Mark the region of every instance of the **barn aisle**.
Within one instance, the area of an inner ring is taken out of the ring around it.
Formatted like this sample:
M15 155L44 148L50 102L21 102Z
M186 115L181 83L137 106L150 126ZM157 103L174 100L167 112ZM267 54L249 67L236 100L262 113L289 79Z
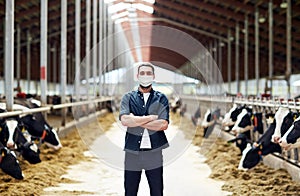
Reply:
M79 162L79 164L70 166L67 174L62 176L66 183L61 183L56 187L49 187L44 189L45 195L62 195L64 192L69 194L72 192L76 195L114 195L118 196L123 195L123 171L119 164L123 162L124 154L122 150L124 136L125 132L120 130L120 124L114 123L111 129L94 141L90 151L86 152L86 156L92 156L90 161ZM179 153L176 159L165 160L166 164L164 168L164 183L165 187L164 192L166 196L179 196L183 195L187 196L202 195L230 195L230 193L220 190L224 182L213 180L208 177L211 171L207 164L204 163L205 157L198 153L199 148L191 144L186 149ZM171 145L165 152L164 157L168 159L169 152L176 150L175 142L172 146L173 141L184 143L188 143L183 134L177 127L170 124L168 130L173 130L166 133ZM146 196L150 195L146 178L143 172L138 196ZM96 159L98 153L102 155L102 159ZM111 144L118 148L110 148ZM106 149L105 152L100 150L98 149ZM115 149L119 150L117 155Z

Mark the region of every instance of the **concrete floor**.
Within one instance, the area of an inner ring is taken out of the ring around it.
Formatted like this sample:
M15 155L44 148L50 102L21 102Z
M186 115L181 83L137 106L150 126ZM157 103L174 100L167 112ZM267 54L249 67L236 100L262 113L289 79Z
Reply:
M62 177L77 181L74 183L62 183L57 187L49 187L43 190L52 194L55 192L59 196L65 191L77 191L76 195L101 195L102 196L113 195L117 196L124 195L123 182L123 172L122 167L124 158L123 143L125 131L119 131L124 129L119 124L115 123L111 129L97 139L90 147L90 151L86 152L86 155L93 157L91 161L86 161L69 167L68 173ZM185 138L181 131L171 125L168 127L174 131L166 133L170 143L170 147L164 151L165 166L164 167L164 195L167 196L213 196L230 195L230 193L220 190L224 182L213 180L208 177L211 171L207 164L204 163L205 157L198 153L199 148L191 144ZM138 195L141 196L150 196L149 189L145 175L143 172ZM181 151L178 151L178 146L180 147ZM82 194L77 193L82 191Z

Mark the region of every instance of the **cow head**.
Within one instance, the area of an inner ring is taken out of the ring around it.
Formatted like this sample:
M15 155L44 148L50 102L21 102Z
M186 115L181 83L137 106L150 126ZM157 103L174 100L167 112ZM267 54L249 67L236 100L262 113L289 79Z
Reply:
M211 110L209 109L208 108L205 114L204 113L204 118L201 124L201 126L205 128L211 125L210 122L211 122L211 118L212 114L211 116Z
M24 125L28 131L32 136L40 138L42 142L43 142L48 146L56 150L60 149L62 146L56 130L53 128L49 126L49 125L44 118L41 113L36 113L32 115L31 114L29 115L23 116L21 119L24 124Z
M234 123L231 118L231 114L235 111L237 110L237 106L235 103L232 108L224 115L224 119L222 121L222 125L225 126L230 126L234 124Z
M289 129L279 141L280 146L287 150L291 148L294 148L299 146L299 142L298 140L300 136L300 117L298 117L294 122L292 126Z
M265 114L265 117L267 126L268 126L273 123L275 115L273 112L269 112Z
M239 106L233 111L232 112L230 116L230 117L234 123L235 121L236 123L239 114L241 113L244 108L245 110L245 106Z
M10 149L19 151L25 160L27 160L29 163L34 164L41 162L40 156L40 151L37 146L37 145L26 139L21 130L21 126L16 118L9 118L5 119L1 125L0 138L1 142L5 145Z
M261 159L262 158L261 156L267 155L274 152L281 152L281 148L279 144L271 142L271 137L274 132L276 126L276 122L273 122L262 136L258 139L257 144L256 143L251 146L250 144L247 144L247 147L243 150L242 155L242 157L240 161L239 168L242 168L249 169L257 165Z
M237 106L235 103L232 108L231 108L229 112L224 115L224 119L222 121L222 125L225 126L225 131L230 131L233 127L236 121L238 116L245 107L246 106Z
M235 142L236 146L240 149L241 155L242 153L246 147L247 145L250 141L250 140L246 134L244 133L239 133L241 134L237 134L239 135L233 139L229 140L228 143L232 143Z
M293 127L290 133L288 134L286 139L287 143L295 143L300 136L300 118L299 116L295 122L294 121Z
M13 148L17 147L15 146L16 136L17 138L16 130L20 128L18 126L19 124L17 116L16 118L5 118L1 119L1 124L0 137L0 141L9 148Z
M248 131L249 131L249 128L247 127L252 125L251 118L252 113L251 109L247 110L249 109L244 108L237 117L237 119L232 130L233 131L237 133Z
M278 143L280 139L288 130L292 125L295 119L297 118L298 114L290 112L288 108L286 108L280 107L275 114L275 119L276 127L274 131L274 133L271 138L272 142Z
M242 157L240 161L238 169L242 169L245 170L250 169L257 165L262 159L262 151L263 145L261 144L255 144L251 146L251 145L252 144L248 143L246 148L244 150L242 154Z
M28 162L32 164L36 164L41 162L40 156L40 151L37 145L36 144L27 142L27 143L20 145L20 147L19 148L24 159L28 161Z
M44 141L47 146L56 150L60 150L58 149L62 148L62 145L58 136L57 132L54 128L50 127L47 123L47 125L45 125L45 129L44 133L46 130L46 134L44 138Z
M208 109L204 116L204 118L201 124L204 129L204 134L202 135L206 138L210 137L209 136L212 132L214 128L214 126L219 118L220 116L220 109L219 108L215 109L212 113L210 109Z
M0 141L0 167L4 173L5 173L11 176L16 179L18 179L20 180L24 178L23 174L18 161L14 153L9 151Z

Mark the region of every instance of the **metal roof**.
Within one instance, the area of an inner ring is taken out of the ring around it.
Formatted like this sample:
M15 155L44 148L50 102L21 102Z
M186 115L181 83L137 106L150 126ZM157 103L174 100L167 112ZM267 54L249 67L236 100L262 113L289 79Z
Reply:
M154 13L150 14L144 12L138 11L138 18L152 18L152 22L139 20L139 25L162 25L174 28L184 32L188 34L208 48L216 40L228 40L228 30L234 38L236 25L240 27L239 36L239 51L240 79L244 79L244 35L243 31L246 15L248 19L249 39L249 78L255 78L255 24L255 10L258 9L260 15L267 20L263 23L259 23L259 30L260 78L268 75L269 38L268 7L269 2L273 2L273 34L274 38L273 42L274 60L274 75L281 75L285 73L287 60L286 9L280 7L282 0L274 0L270 1L262 0L156 0L153 5ZM32 77L33 80L38 80L40 76L39 69L40 48L39 44L40 36L40 0L15 0L15 29L19 25L21 29L21 77L26 79L26 69L25 65L26 57L26 52L27 32L29 32L32 39L31 51ZM291 0L292 8L291 51L292 73L300 73L300 1ZM60 40L61 10L61 0L52 0L48 2L48 36L49 50L55 45L59 51ZM178 69L185 64L188 59L173 51L166 50L156 47L150 47L142 52L147 56L148 60L160 61L173 66ZM68 32L67 41L68 53L72 55L75 47L75 1L68 0L68 16L67 23ZM231 66L231 78L235 81L235 45L232 41L231 53L232 65L227 64L227 52L226 41L225 46L222 50L222 74L225 82L227 79L227 67ZM85 38L86 8L85 10L86 1L81 1L81 31L82 43L81 57L84 58L85 48ZM0 0L0 40L4 40L5 24L5 0ZM4 76L4 41L0 42L0 76ZM187 72L190 76L197 78L192 72ZM52 72L52 63L51 61L48 69ZM115 4L122 1L118 0L113 2ZM141 2L142 0L131 1L134 2ZM125 21L124 26L129 26ZM68 82L74 81L69 78ZM148 3L143 1L144 5Z

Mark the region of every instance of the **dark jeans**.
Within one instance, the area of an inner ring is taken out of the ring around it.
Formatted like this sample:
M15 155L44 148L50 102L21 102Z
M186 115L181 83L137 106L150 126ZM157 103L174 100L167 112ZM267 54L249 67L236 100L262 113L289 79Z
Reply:
M163 196L163 169L162 162L163 164L162 155L162 151L158 151L154 152L150 151L141 151L138 155L126 152L125 157L125 169L124 176L125 196L136 196L138 191L139 185L141 178L142 171L144 168L150 189L151 196Z

